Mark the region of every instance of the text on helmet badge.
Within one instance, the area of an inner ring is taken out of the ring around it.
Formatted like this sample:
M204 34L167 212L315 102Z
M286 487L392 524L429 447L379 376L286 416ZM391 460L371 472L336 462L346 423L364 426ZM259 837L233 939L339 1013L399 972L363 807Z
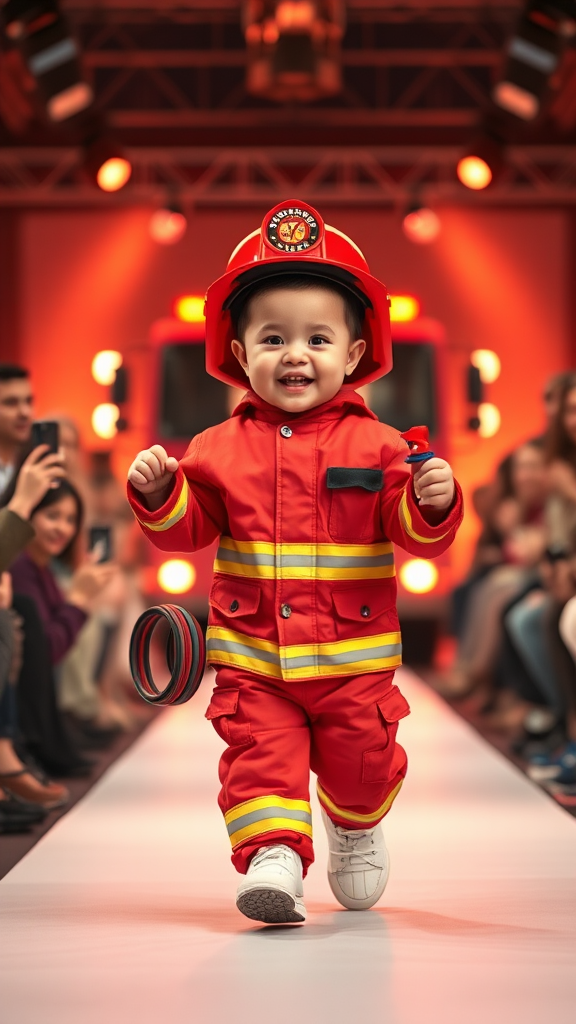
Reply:
M312 247L318 242L320 234L320 226L314 214L304 207L288 207L274 211L266 227L267 240L274 247L282 252L295 253L300 253Z

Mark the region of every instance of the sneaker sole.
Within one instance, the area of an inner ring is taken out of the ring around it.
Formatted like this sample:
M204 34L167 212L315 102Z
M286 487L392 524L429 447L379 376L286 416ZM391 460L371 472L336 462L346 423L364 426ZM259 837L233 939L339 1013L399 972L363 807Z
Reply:
M296 901L290 894L281 890L269 888L253 888L238 895L236 904L240 912L249 919L269 924L300 923L305 920L305 912L303 906Z

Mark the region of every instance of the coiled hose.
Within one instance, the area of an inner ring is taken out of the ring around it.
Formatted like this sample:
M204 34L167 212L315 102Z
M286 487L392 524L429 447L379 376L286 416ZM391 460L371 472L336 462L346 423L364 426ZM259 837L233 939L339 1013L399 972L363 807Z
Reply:
M158 605L150 608L141 614L134 627L130 643L130 665L132 677L139 695L148 703L158 705L172 705L181 704L189 700L199 687L205 667L205 644L202 630L196 618L178 605ZM150 647L153 632L162 620L168 623L170 631L166 647L166 662L171 674L170 680L164 689L160 689L152 677L150 662Z

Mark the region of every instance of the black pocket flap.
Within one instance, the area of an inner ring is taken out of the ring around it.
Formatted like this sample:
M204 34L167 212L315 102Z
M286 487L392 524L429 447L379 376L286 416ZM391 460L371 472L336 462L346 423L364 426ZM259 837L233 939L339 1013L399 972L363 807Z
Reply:
M330 489L341 489L358 487L373 492L377 492L382 490L383 486L383 470L363 468L331 467L327 471L327 487Z

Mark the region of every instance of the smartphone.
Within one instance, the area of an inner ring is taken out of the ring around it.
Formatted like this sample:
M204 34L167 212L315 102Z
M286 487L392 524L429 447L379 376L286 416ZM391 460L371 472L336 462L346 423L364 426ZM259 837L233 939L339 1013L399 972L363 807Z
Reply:
M94 526L89 529L89 550L92 551L97 548L99 552L98 563L109 562L112 557L112 551L111 528L108 526Z
M52 453L57 454L59 450L59 425L57 421L38 421L33 423L32 428L32 447L35 448L45 444L49 446L49 451L45 453L47 455Z

